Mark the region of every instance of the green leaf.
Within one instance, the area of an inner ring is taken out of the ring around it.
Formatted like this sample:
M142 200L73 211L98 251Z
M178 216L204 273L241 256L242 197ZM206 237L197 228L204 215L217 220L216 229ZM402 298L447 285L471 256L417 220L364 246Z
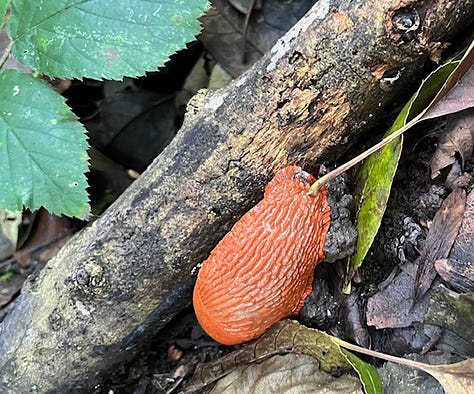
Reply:
M0 174L0 208L18 212L24 206L33 210L43 206L52 213L83 218L89 210L86 179L84 173L88 170L87 144L85 131L60 95L47 83L17 70L0 70L0 157L2 157L2 170Z
M137 76L163 65L173 53L184 48L186 43L193 40L200 30L200 24L197 18L208 8L208 0L136 0L132 1L116 0L90 0L86 1L70 0L57 1L45 0L16 0L12 5L12 10L8 33L14 42L12 53L19 61L36 71L49 76L68 78L95 78L122 79L123 76Z
M368 157L358 171L356 178L358 183L363 185L357 214L356 229L358 233L358 239L355 253L351 258L352 267L355 269L359 268L372 244L380 226L382 218L386 208L394 176L396 172L402 149L403 139L402 135L380 150ZM394 125L401 122L404 117L401 112ZM392 127L387 135L399 128Z
M0 0L0 27L2 27L4 22L5 17L8 6L9 6L10 0Z
M379 374L375 368L371 365L363 361L359 358L350 352L342 348L339 349L342 353L357 372L362 383L366 394L383 394L383 384Z
M344 341L336 337L332 337L333 342L339 346L341 350L351 358L356 357L342 349L343 348L371 356L380 358L389 361L419 369L431 375L438 380L443 387L446 393L466 394L471 393L474 386L474 359L469 359L453 364L431 365L378 352L355 345ZM367 379L368 386L366 387L364 381L363 383L367 393L371 393L367 388L371 389L373 388L377 389L379 385L376 380L377 378L368 370L363 371L364 375L371 374ZM359 374L362 372L356 369ZM373 379L373 383L369 382Z
M355 254L350 258L353 269L359 268L372 244L380 226L387 204L392 184L397 168L402 149L403 136L400 136L384 147L367 158L358 171L356 178L360 194L356 228L359 235ZM417 91L402 109L391 127L384 136L384 138L402 128L406 123L424 110L440 90L447 79L457 66L458 62L450 62L441 66L427 77Z
M453 72L454 72L460 61L451 61L440 66L425 79L418 90L409 102L409 108L407 117L407 121L413 118L424 110L443 87L443 86Z

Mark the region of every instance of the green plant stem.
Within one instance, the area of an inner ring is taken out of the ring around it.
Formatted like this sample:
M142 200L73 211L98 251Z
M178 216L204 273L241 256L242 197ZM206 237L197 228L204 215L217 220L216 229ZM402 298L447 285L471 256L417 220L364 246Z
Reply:
M388 361L413 367L420 369L430 374L428 367L423 363L419 362L398 357L378 352L355 345L344 341L338 338L332 338L338 345L342 347L353 351L382 359Z
M318 191L322 185L340 175L360 162L369 156L382 148L391 142L402 134L407 130L417 123L422 118L423 113L418 116L414 118L410 121L404 126L392 134L388 136L372 147L345 163L318 179L312 185L308 194L311 197L315 197Z
M320 178L312 185L308 194L311 197L315 197L319 189L322 185L338 176L385 146L416 124L422 120L430 118L430 111L456 84L468 70L472 65L472 61L474 57L474 40L473 40L456 67L450 74L445 82L428 106L401 128L364 152L325 175ZM441 116L439 114L434 116Z
M10 55L13 44L13 42L11 39L8 45L5 49L5 50L0 59L0 69L3 68L4 65L8 59Z

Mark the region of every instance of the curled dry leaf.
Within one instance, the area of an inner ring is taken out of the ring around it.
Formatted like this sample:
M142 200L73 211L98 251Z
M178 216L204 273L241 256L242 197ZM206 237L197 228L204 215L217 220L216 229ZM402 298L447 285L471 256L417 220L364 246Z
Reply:
M41 208L35 215L35 221L27 239L20 249L16 251L14 257L22 266L27 267L31 265L33 261L39 262L44 264L57 254L61 248L72 235L74 227L74 223L65 216L57 216L49 213L45 209Z
M469 160L472 154L474 143L474 109L470 109L450 116L449 115L446 126L446 132L440 138L438 146L433 156L430 164L431 170L431 178L433 179L437 177L442 169L454 163L456 159L455 154L459 153L461 160L461 168L467 160Z
M371 343L371 338L366 326L363 321L364 317L361 308L358 292L353 292L344 299L341 306L342 310L342 316L344 316L345 324L345 335L360 346L365 347L370 347Z
M474 260L466 261L462 261L454 259L440 259L435 262L435 268L437 272L448 286L451 288L462 293L474 292L474 266L472 262Z
M465 360L461 362L450 364L432 365L403 358L397 357L367 349L362 348L356 345L337 339L334 340L343 348L348 349L364 354L380 358L389 361L419 369L435 377L441 384L447 394L471 394L474 387L474 359Z
M474 46L474 40L470 47L466 52L455 71L450 76L443 88L436 97L438 98L430 107L422 119L429 119L458 112L468 108L474 107Z

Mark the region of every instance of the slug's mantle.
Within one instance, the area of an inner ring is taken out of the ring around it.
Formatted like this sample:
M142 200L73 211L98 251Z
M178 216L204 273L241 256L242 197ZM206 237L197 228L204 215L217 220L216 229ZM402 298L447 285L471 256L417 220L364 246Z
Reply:
M222 344L231 345L242 343L258 337L277 321L298 313L303 305L305 297L310 294L315 266L324 259L323 249L330 222L330 209L327 199L327 190L323 186L313 199L307 195L309 188L316 178L296 166L289 166L278 171L266 187L263 200L244 215L223 238L213 250L207 260L203 262L194 290L193 299L194 308L199 322L204 330L214 339Z

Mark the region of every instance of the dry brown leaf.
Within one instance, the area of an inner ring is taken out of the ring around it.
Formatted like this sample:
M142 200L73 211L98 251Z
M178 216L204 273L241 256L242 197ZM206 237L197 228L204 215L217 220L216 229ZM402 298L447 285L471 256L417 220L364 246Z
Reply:
M307 355L288 354L274 356L267 360L247 366L242 366L218 382L210 393L223 393L227 394L268 393L270 388L272 393L291 393L310 394L318 392L331 393L363 393L362 386L359 380L355 377L346 375L336 378L320 370L318 362L312 357Z
M21 212L12 212L4 210L0 210L0 260L6 259L7 257L11 256L17 247L19 226L20 226L22 217Z
M433 281L437 274L434 265L436 260L448 257L449 253L458 234L464 212L466 199L466 194L464 190L459 188L454 190L444 201L434 218L432 226L426 238L424 247L419 258L419 263L415 283L415 291L414 304L418 302L430 288Z
M474 291L474 190L467 195L465 209L460 229L448 258L439 260L435 262L435 267L437 271L446 283L452 288L457 291L466 293Z
M451 259L440 259L435 262L435 269L444 281L451 288L462 293L474 292L474 267L473 260L467 261L462 261L449 258Z
M463 60L450 77L447 83L440 93L439 100L434 105L430 105L430 108L423 117L423 119L430 119L444 115L458 112L468 108L474 107L474 53L472 45L471 46Z
M473 392L474 386L474 359L470 359L460 362L452 364L432 365L415 361L409 359L397 357L377 352L369 349L365 349L353 344L340 340L336 340L340 346L357 352L376 357L389 361L419 369L435 377L443 387L447 394L468 394Z
M447 121L445 133L440 138L438 146L433 156L430 164L431 170L431 178L433 179L437 177L442 169L454 163L456 159L454 155L458 152L461 157L461 167L463 167L465 162L471 158L474 144L474 109L470 109L465 111L449 116Z
M416 321L423 321L423 316L429 300L425 299L421 300L422 296L426 293L437 273L434 267L435 261L448 257L459 230L462 221L465 203L465 192L461 189L457 189L444 201L442 206L435 216L432 226L425 242L425 246L419 259L418 272L412 272L413 265L406 264L402 267L402 271L394 278L388 278L384 283L380 285L381 291L368 299L367 306L367 324L374 326L379 329L384 328L396 328L407 327ZM415 304L413 300L418 300Z
M368 326L374 326L378 329L387 328L401 328L410 326L413 322L422 321L425 312L428 305L428 299L423 299L418 303L413 306L413 301L415 292L414 283L415 283L416 267L412 264L407 263L402 266L402 271L397 274L395 278L390 277L379 286L381 290L373 296L368 299L366 317Z
M277 354L297 353L309 355L318 360L321 370L328 372L332 372L342 369L351 369L352 367L329 336L323 332L307 328L292 320L285 320L277 323L256 341L251 343L236 351L213 362L198 365L196 369L192 380L184 392L189 393L197 392L206 386L222 378L238 368L250 364L263 361Z
M35 255L34 259L43 263L47 262L58 253L60 248L62 247L72 234L73 223L70 218L54 216L42 208L36 212L35 221L27 240L20 249L15 252L14 257L23 267L30 267L34 253Z
M418 365L417 367L428 373L437 379L441 384L445 390L446 394L469 394L474 392L474 359L470 359L454 364L446 364L433 366L425 364L422 367Z

